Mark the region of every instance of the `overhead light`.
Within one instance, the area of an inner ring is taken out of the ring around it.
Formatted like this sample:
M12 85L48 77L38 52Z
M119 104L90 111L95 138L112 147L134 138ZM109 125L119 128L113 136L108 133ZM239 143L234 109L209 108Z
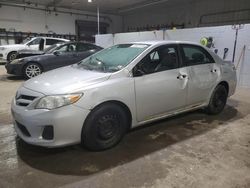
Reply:
M88 3L92 3L92 0L88 0Z

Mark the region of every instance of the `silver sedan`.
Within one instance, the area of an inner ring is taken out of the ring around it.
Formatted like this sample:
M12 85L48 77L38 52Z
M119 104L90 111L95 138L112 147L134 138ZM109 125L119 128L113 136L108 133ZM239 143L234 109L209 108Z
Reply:
M197 44L188 42L168 41L160 41L156 42L141 42L116 45L101 51L83 60L77 64L48 72L25 82L18 90L12 104L12 110L13 120L17 134L27 143L48 147L56 147L79 143L92 150L104 150L117 144L129 129L140 125L188 111L202 108L206 112L210 114L218 114L223 110L229 96L234 94L236 86L236 71L232 63L224 61L212 52Z

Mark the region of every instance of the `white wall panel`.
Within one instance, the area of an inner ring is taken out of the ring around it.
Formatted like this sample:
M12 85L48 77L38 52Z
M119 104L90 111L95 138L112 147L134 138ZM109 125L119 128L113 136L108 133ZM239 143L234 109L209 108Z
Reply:
M231 26L221 26L217 27L209 27L197 28L187 29L171 30L167 30L165 33L165 39L168 40L173 40L190 41L200 43L200 39L204 37L213 37L214 41L214 48L210 48L213 49L211 50L218 49L218 54L222 59L224 52L224 48L228 48L229 50L226 59L232 61L234 43L235 35L235 30L233 30Z
M96 35L95 38L95 44L100 46L104 48L110 47L110 46L114 45L114 39L113 34L106 34L104 35Z
M238 69L238 82L240 86L246 87L250 87L250 24L246 24L248 25L244 25L244 26L240 31L239 29L238 40L236 55L236 59L238 62L239 58L239 57L244 46L246 46L243 58L239 65L240 65Z

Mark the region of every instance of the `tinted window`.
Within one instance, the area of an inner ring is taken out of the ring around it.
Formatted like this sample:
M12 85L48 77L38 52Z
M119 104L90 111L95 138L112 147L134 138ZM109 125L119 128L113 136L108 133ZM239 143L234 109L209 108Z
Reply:
M213 63L214 61L210 54L204 49L201 47L193 45L182 45L183 53L183 60L185 65L188 66L197 65L202 64Z
M52 39L46 39L46 45L53 45L57 43L61 42L63 42L58 40Z
M87 45L88 44L78 43L77 46L77 51L81 51L79 52L90 50Z
M75 52L76 50L76 44L65 44L67 45L60 46L57 50L57 51L64 52Z
M79 52L85 51L98 49L98 47L94 45L90 44L78 43L77 46L77 51L81 51Z
M142 70L143 72L147 74L161 71L173 69L178 68L178 61L177 48L178 47L170 45L172 46L167 45L169 46L165 46L159 47L152 51L142 59L142 61L138 64L138 68Z

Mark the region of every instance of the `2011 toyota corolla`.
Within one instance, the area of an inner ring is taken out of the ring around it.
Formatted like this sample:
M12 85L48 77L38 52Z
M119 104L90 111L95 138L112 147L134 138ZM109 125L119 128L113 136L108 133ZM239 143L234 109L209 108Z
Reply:
M78 143L82 144L92 150L101 150L109 148L117 144L129 129L140 125L188 111L202 108L211 114L219 114L223 109L229 96L234 94L236 86L236 72L232 63L225 62L212 52L197 44L187 42L167 41L159 42L142 42L116 45L101 51L83 60L77 64L48 72L25 82L18 90L12 104L12 112L16 133L27 143L48 147L55 147Z

